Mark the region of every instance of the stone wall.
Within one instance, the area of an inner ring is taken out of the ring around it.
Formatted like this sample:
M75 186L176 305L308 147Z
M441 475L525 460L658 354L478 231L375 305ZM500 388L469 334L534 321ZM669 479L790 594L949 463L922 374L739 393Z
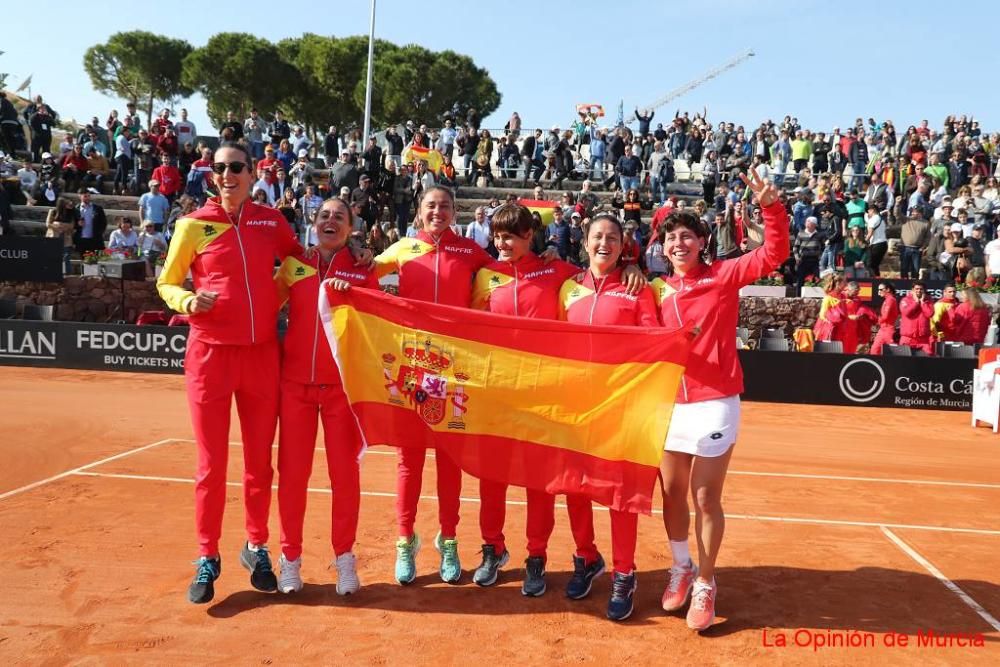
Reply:
M9 282L0 282L0 299L16 299L20 302L55 306L54 318L62 321L107 322L121 301L121 280L93 277L67 276L63 283ZM149 310L165 310L166 306L159 296L153 281L125 281L126 316L115 315L114 320L122 319L133 323L141 312Z
M812 328L818 316L822 299L816 298L783 298L741 297L740 303L739 326L750 328L750 339L758 339L762 329L773 328L782 328L789 337L797 328Z

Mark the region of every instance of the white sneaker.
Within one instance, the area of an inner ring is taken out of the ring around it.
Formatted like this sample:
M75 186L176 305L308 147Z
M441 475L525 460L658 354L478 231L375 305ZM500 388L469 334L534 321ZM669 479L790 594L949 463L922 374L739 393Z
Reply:
M361 585L356 570L356 559L353 553L347 552L337 557L335 561L338 577L336 588L337 595L349 595L355 593L359 590Z
M303 584L300 571L302 563L301 556L294 560L288 561L282 553L279 559L280 574L278 578L278 587L279 591L286 594L301 591Z

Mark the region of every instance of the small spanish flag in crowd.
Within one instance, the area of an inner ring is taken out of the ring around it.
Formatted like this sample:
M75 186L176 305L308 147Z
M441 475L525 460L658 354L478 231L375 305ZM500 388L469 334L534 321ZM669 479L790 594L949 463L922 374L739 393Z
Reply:
M518 204L527 208L531 211L539 213L544 224L548 225L554 222L554 216L553 209L560 205L559 202L550 200L534 200L522 198L518 200Z
M326 287L319 299L323 322L349 400L367 445L432 447L455 460L463 470L476 477L557 494L581 494L612 509L649 514L667 429L690 345L687 333L655 329L588 326L555 321L517 318L397 298L378 291L355 288L341 293Z
M426 161L428 165L428 170L437 174L443 164L443 156L439 151L418 146L409 145L403 152L402 160L406 164L413 164L419 161Z

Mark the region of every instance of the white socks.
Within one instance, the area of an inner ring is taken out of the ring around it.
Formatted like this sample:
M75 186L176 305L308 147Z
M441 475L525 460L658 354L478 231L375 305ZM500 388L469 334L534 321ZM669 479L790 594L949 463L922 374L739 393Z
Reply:
M692 563L687 539L676 541L670 539L669 544L675 566L689 567Z

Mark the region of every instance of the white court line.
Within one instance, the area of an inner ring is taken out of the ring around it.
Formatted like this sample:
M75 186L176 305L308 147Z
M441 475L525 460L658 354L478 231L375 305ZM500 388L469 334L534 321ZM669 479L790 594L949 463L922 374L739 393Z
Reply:
M947 577L930 562L891 531L884 525L879 527L884 535L915 561L941 582L944 586L981 617L996 631L1000 633L1000 622L988 612L961 588Z
M965 528L952 528L952 527L841 520L766 516L762 515L732 514L726 513L727 519L799 524L848 526L853 527L871 527L880 528L884 526L900 529L905 529L952 533L977 534L995 536L1000 536L1000 530ZM74 471L76 475L103 478L171 482L193 484L194 480L190 478L129 474ZM382 497L395 497L396 493L365 491L361 491L361 496ZM307 492L330 494L330 489L308 487ZM505 504L513 506L525 506L527 501L507 500ZM461 502L480 503L480 499L476 497L460 497ZM436 495L421 495L420 500L438 500ZM227 486L242 487L242 482L234 482L226 481ZM595 505L594 510L607 511L606 507ZM662 514L661 510L653 509L652 514ZM566 508L565 504L556 503L557 508ZM275 484L271 489L278 489Z
M175 439L169 438L123 452L58 474L0 494L0 500L22 493L66 477L71 475L78 474L90 468L111 462L134 454L149 449L176 441Z
M816 474L728 470L729 475L784 478L837 481L883 483L898 484L991 489L1000 490L1000 483L985 483L933 480L847 476ZM365 455L396 456L396 451L376 450L370 448L366 450ZM242 447L242 442L229 441L231 447ZM326 453L324 447L315 447L315 451ZM194 440L186 439L178 439L179 442L194 442ZM434 453L429 451L427 455L433 459Z

